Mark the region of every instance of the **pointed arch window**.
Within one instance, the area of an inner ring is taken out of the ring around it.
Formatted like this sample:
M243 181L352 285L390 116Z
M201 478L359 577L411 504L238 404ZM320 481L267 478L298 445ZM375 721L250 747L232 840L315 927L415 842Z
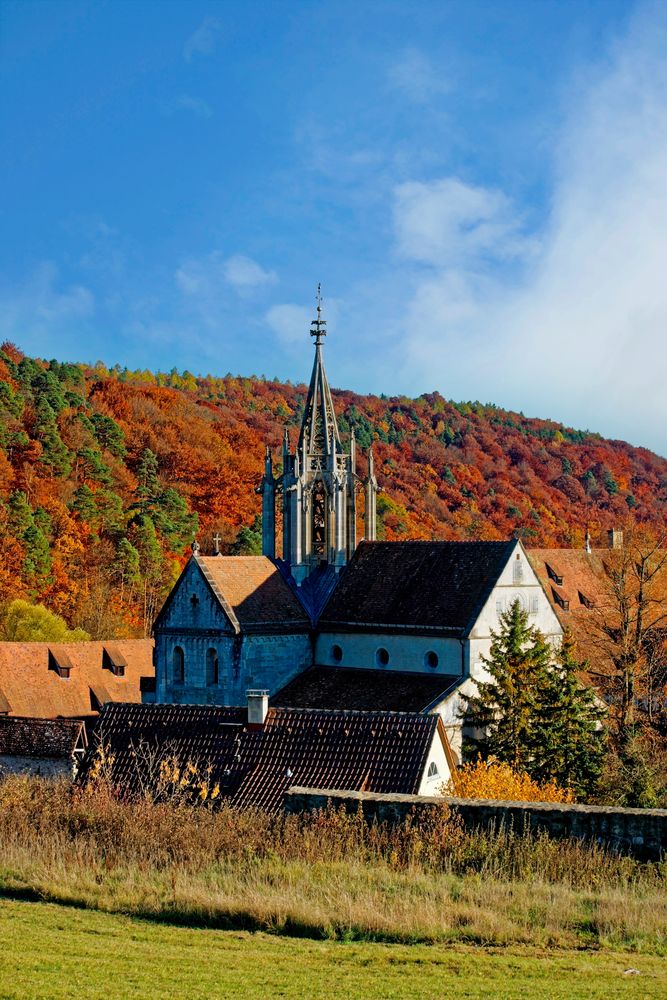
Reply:
M172 658L172 667L173 683L176 685L183 685L185 682L185 662L184 651L182 647L176 646L173 651Z
M217 650L213 648L208 648L206 656L206 682L207 686L217 686L219 682L219 659Z
M312 553L319 560L327 560L327 495L323 482L319 479L314 486L312 497Z

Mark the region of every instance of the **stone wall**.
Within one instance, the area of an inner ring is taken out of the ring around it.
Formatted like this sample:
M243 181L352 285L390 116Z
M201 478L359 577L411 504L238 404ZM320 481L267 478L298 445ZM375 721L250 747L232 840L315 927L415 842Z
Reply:
M367 821L399 823L411 812L417 817L447 804L469 829L511 827L519 833L525 830L544 831L556 838L572 837L597 842L613 849L647 859L656 859L667 854L667 810L629 809L606 807L544 803L518 803L361 792L342 792L293 787L285 795L285 812L295 813L326 808L328 801L335 808L341 807L356 812L360 806Z
M0 778L8 774L17 774L43 777L47 778L58 777L72 777L74 763L71 758L37 758L28 756L4 755L0 756Z

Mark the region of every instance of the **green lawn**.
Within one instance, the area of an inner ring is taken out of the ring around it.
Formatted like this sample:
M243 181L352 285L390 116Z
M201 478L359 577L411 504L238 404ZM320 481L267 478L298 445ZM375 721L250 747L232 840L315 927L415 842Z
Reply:
M492 998L496 1000L547 998L554 1000L667 997L667 962L658 957L608 951L598 953L412 945L390 945L307 940L253 933L186 928L52 904L0 900L0 999L5 1000L50 1000L100 998L111 1000L171 998L192 1000L243 997L259 999L278 997L344 1000L348 998ZM630 968L638 970L640 975L624 974Z

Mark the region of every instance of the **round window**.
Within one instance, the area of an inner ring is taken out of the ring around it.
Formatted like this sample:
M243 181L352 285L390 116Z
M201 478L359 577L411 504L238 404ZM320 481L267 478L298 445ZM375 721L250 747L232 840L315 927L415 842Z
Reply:
M379 648L376 652L376 665L384 667L389 663L389 655L388 651L384 648Z
M425 665L429 667L434 669L438 667L439 659L437 653L433 651L428 651L425 655L424 659Z
M343 651L340 645L334 644L331 649L331 657L334 661L338 663L342 661L343 655Z

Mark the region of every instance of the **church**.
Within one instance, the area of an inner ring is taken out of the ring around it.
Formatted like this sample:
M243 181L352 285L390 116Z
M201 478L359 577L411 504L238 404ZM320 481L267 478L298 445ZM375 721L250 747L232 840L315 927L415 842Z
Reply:
M317 313L310 330L316 352L296 449L285 432L280 475L274 475L272 456L267 446L264 474L258 490L262 499L262 556L203 555L195 541L192 556L157 617L155 630L156 703L244 706L248 689L267 691L272 706L297 709L429 712L440 716L454 753L461 754L460 696L474 690L473 680L486 678L483 662L501 614L518 598L534 625L554 643L559 643L563 628L520 541L494 542L376 541L376 501L378 489L371 448L365 477L358 474L354 433L345 447L341 440L323 359L324 321L318 294ZM276 555L276 505L282 506L282 558ZM364 539L357 541L357 497L364 497Z

